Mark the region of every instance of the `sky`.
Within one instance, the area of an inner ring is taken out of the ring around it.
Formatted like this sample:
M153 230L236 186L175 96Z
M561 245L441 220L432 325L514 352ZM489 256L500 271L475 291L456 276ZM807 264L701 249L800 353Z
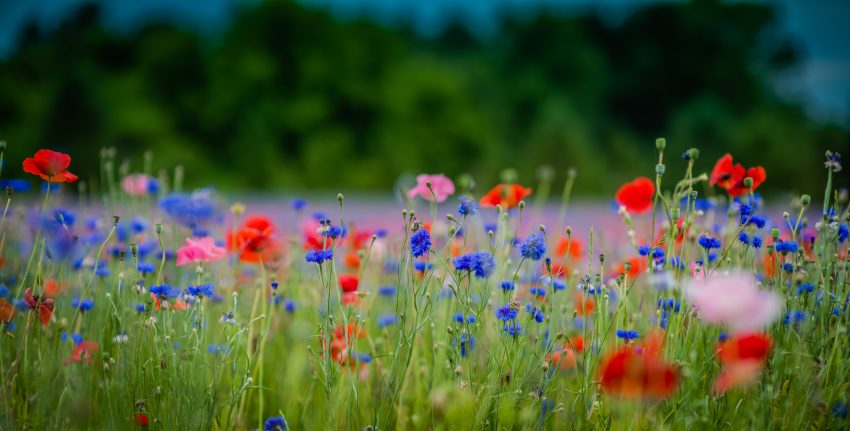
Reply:
M803 102L813 117L824 120L850 122L850 46L847 42L850 38L850 0L760 0L779 5L781 26L802 48L805 61L799 73L776 83L778 92L786 97ZM605 18L617 21L639 6L667 0L374 0L299 0L304 4L329 10L340 17L368 17L391 25L403 21L411 22L421 33L428 34L437 33L448 18L462 18L478 33L486 34L495 27L497 16L506 9L516 13L528 13L542 6L567 12L593 10ZM176 24L211 33L226 25L231 12L237 4L256 0L101 0L104 20L109 27L121 31L135 28L149 20L165 17ZM46 29L54 26L86 0L0 0L0 59L14 48L21 27L31 19Z

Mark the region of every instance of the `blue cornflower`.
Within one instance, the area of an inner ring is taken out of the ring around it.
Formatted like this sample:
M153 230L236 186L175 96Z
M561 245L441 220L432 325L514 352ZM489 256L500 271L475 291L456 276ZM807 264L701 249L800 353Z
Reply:
M474 262L474 254L470 253L472 254L467 254L459 256L453 259L453 265L457 271L472 271Z
M364 364L373 362L372 361L372 357L370 354L366 353L358 353L352 352L350 356L351 356L351 358L357 362L364 363Z
M763 243L763 241L761 237L753 236L752 240L752 244L753 248L758 249L760 249Z
M458 213L463 216L471 216L475 215L478 211L478 203L466 196L459 197L459 202Z
M778 253L785 253L783 254L792 253L796 253L798 250L798 243L794 241L777 241L775 248Z
M270 283L270 287L274 290L277 290L279 287L279 282L275 281L273 281Z
M74 298L72 301L72 307L79 310L83 312L92 310L94 304L92 298L86 298L82 300L78 298Z
M547 248L543 237L537 234L532 234L527 237L520 247L520 252L523 258L529 259L535 261L540 260L546 252Z
M333 259L333 250L329 249L327 250L311 250L306 253L305 258L306 262L320 264L324 263L325 261L329 261Z
M638 249L638 252L640 256L647 256L649 255L651 250L649 246L647 245L640 245Z
M485 233L491 232L496 233L498 229L498 224L494 223L488 223L484 225L484 229Z
M751 206L745 203L740 203L738 208L739 218L739 224L744 225L748 223L750 218L753 214L753 210Z
M395 324L396 322L396 317L391 314L387 314L389 315L384 315L379 317L378 320L378 327L382 329Z
M616 337L625 340L632 340L638 338L639 334L638 331L630 330L617 329L616 332Z
M281 416L277 416L275 417L271 417L267 419L264 423L264 431L283 431L287 429L287 424L285 419Z
M748 225L754 225L759 229L764 228L766 224L766 220L764 217L756 215L752 215L748 221Z
M850 235L850 230L846 224L843 223L838 226L837 235L840 244L846 241Z
M151 286L148 291L161 299L173 298L179 296L180 290L171 286L167 284L163 284L161 285Z
M521 335L522 331L521 325L517 322L509 322L504 325L503 330L510 335L514 337Z
M505 305L498 307L495 312L496 317L501 320L505 321L509 321L515 319L519 313L516 309L512 308L510 304L505 304Z
M846 418L848 411L848 404L844 402L837 402L833 408L832 413L834 417L842 419Z
M655 259L660 259L665 257L665 253L663 249L660 247L656 247L654 251L652 253L652 257Z
M485 278L490 276L495 268L495 260L489 252L475 252L456 257L453 261L456 271L467 271L474 272L474 275L478 278Z
M797 287L797 294L800 295L806 293L810 293L814 291L814 286L812 283L808 282L807 283L799 284Z
M720 333L718 339L721 342L726 341L728 338L728 334L726 333Z
M156 267L153 263L147 262L140 262L137 267L138 272L145 274L152 273L156 271Z
M738 236L738 241L745 245L749 245L750 241L750 239L748 235L745 231L741 231Z
M410 236L410 250L413 257L419 257L429 252L432 244L430 233L425 229L419 229Z
M720 248L721 244L720 240L707 235L701 235L698 240L698 244L702 247L707 250L711 250L713 248Z
M203 285L195 286L190 285L186 290L186 293L192 296L201 297L210 297L214 295L214 286L208 283Z
M290 201L290 205L292 209L296 211L300 211L307 207L307 202L305 199L299 198L295 198Z
M792 325L797 326L806 319L806 313L801 310L793 310L788 312L782 322L787 325L791 324Z
M0 297L7 297L9 293L9 292L8 288L4 285L0 284Z
M136 304L135 307L135 311L138 313L144 313L146 309L146 305L144 304Z
M207 349L210 354L217 356L220 354L225 354L229 353L229 350L226 345L222 344L209 344Z
M560 291L565 289L566 288L566 284L563 282L558 280L554 280L552 284L554 290L556 291Z
M458 312L453 315L452 320L456 322L461 324L464 323L465 319L465 317L462 313Z
M399 265L397 261L388 261L384 263L383 272L386 274L390 274L398 271L399 267Z
M31 186L29 182L25 180L21 179L8 179L6 180L0 180L0 189L5 190L10 187L14 193L22 193L31 191Z
M788 273L792 273L794 271L794 267L792 263L787 262L782 265L782 269L786 272Z
M378 294L381 296L394 296L396 293L396 287L392 285L385 285L378 288Z
M295 301L288 299L284 301L284 309L287 313L291 314L294 313L294 312L297 307L297 305Z
M516 287L514 282L505 280L507 281L502 281L500 284L500 288L505 292L514 291Z
M431 263L430 263L423 261L418 261L414 263L414 269L419 272L423 272L427 270L430 270L435 266Z
M534 306L529 302L526 306L526 310L536 322L541 323L545 320L545 316L541 310Z
M529 289L529 293L532 295L540 297L545 297L547 293L544 287L532 287L530 288Z
M109 276L111 272L108 267L99 264L96 269L95 271L95 275L99 277L104 278Z
M342 226L331 226L326 230L323 233L324 236L334 239L341 237L345 238L347 236L348 230L347 224Z
M199 190L190 194L175 193L164 197L159 201L160 206L167 215L183 225L187 227L194 228L216 216L216 208L212 195L209 190Z
M462 357L466 357L475 345L475 341L474 337L470 334L462 333L457 341L459 351Z
M681 305L681 301L677 299L673 298L668 298L666 299L662 298L657 301L657 308L664 310L672 310L676 313L680 312Z

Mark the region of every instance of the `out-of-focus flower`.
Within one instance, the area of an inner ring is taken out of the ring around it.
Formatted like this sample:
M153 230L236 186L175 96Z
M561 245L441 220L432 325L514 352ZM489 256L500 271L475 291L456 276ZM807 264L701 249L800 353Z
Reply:
M668 363L661 357L660 350L662 336L650 335L645 345L640 348L630 345L625 346L608 354L602 361L600 365L600 382L604 392L625 398L652 398L656 399L669 397L677 389L679 378L679 373L676 367Z
M630 213L639 214L643 214L651 209L655 192L655 186L652 180L646 177L639 177L632 181L621 186L614 197L618 204L626 208Z
M197 239L186 238L186 244L177 250L177 265L182 266L189 263L202 262L207 263L221 261L226 255L226 250L222 247L217 246L214 239L210 237L205 237Z
M455 188L454 184L449 178L442 174L437 174L431 175L425 174L417 175L417 185L408 191L408 197L413 198L419 196L429 201L434 201L436 196L436 202L443 202L451 195L455 192ZM431 189L427 188L430 181Z
M494 207L499 205L504 209L508 209L516 207L520 201L532 194L532 189L516 184L501 184L496 186L483 196L479 204L483 207Z
M687 297L696 309L698 315L706 323L719 325L726 324L735 332L754 330L761 328L776 320L783 308L781 299L776 293L760 290L756 285L757 281L751 274L743 272L734 272L727 275L717 275L710 278L706 281L693 281L686 291Z
M733 159L731 155L727 153L717 161L712 171L709 182L712 186L717 185L726 190L730 196L739 196L747 193L751 190L744 183L745 178L752 178L752 191L765 181L766 175L764 168L760 166L746 169L740 164L733 164Z
M122 189L128 194L134 196L144 196L150 194L154 194L158 192L160 188L157 180L147 175L138 173L125 176L122 180Z
M251 216L246 219L238 230L228 235L228 249L239 253L239 257L241 261L251 263L268 262L274 259L274 255L278 247L278 242L271 236L276 232L276 227L267 216Z
M33 295L31 287L25 290L25 303L29 310L38 311L40 321L45 326L49 323L53 314L54 305L52 299L45 299L38 295Z

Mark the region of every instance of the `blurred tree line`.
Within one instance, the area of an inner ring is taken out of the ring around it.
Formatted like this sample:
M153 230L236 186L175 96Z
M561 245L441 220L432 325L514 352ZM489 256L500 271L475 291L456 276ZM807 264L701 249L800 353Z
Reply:
M388 190L402 173L436 172L473 174L484 187L496 181L501 168L516 167L521 181L532 184L539 165L554 166L560 183L569 165L578 168L581 193L608 193L626 179L655 172L654 137L668 137L668 173L678 175L685 165L677 156L689 147L700 147L704 171L727 150L745 165L764 165L769 173L765 188L813 192L823 186L823 151L847 149L850 135L845 127L813 121L798 104L780 99L770 81L798 66L802 54L777 28L776 13L769 4L709 1L653 5L641 9L613 25L594 14L562 15L544 11L523 18L505 16L496 35L478 38L459 22L450 23L437 37L424 37L407 28L387 28L369 21L344 21L292 1L266 1L238 9L225 31L211 38L170 25L152 23L125 35L104 29L97 5L84 5L55 31L43 32L35 25L25 27L16 50L0 64L0 137L10 143L8 160L19 160L41 147L65 150L74 156L73 171L96 183L99 148L113 145L140 170L143 151L153 149L156 166L185 165L188 184L215 184L230 188L332 188ZM21 174L14 162L4 176Z

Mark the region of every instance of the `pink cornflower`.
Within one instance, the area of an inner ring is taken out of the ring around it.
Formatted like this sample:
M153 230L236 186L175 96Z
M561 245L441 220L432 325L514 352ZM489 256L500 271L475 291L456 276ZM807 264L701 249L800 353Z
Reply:
M453 183L449 178L442 174L430 175L426 174L417 175L417 185L408 191L408 197L413 198L418 195L429 201L434 201L436 196L436 202L443 202L451 195L455 192L455 187ZM433 194L427 185L430 181Z
M195 262L214 262L222 260L226 255L226 250L222 247L217 246L212 237L205 237L198 239L186 238L186 245L177 250L177 265L180 266Z
M695 308L698 315L704 322L711 324L727 324L733 332L750 331L760 329L774 321L780 314L783 308L781 299L776 293L760 290L757 286L755 277L751 274L743 272L733 272L729 274L720 274L709 277L705 280L696 280L692 282L686 292L688 298Z

